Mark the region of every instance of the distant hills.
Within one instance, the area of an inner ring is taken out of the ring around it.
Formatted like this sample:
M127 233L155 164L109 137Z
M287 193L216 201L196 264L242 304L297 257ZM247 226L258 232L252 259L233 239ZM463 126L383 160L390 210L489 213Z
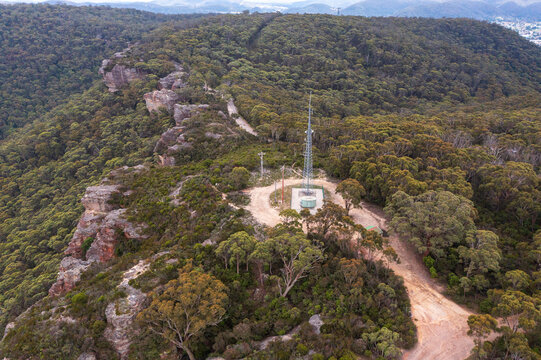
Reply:
M424 1L404 0L366 0L350 4L342 2L329 0L322 0L304 1L292 3L249 3L241 0L235 1L226 0L222 1L211 0L196 2L181 1L119 2L103 2L99 3L91 2L86 3L51 0L47 3L63 3L73 5L105 5L117 8L129 8L166 14L207 13L239 13L243 11L258 12L270 12L279 11L283 13L316 14L335 14L365 16L427 17L434 18L471 18L481 20L489 20L499 17L506 19L520 19L534 21L541 21L541 2L534 3L511 1L507 2L467 0L441 1L428 0Z

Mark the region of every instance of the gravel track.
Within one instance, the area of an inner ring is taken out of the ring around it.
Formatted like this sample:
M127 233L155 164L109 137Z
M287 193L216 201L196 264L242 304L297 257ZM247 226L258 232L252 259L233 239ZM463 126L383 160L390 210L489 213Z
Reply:
M412 349L404 351L403 358L409 360L463 360L468 356L473 346L473 341L467 334L467 319L471 312L441 295L442 287L432 279L416 253L396 236L392 235L390 239L390 243L400 257L400 264L392 264L391 268L399 275L403 277L411 303L412 316L418 331L418 344ZM253 188L246 191L251 197L251 203L245 207L260 222L269 226L274 226L281 221L277 210L271 207L269 197L274 190L274 185L265 187ZM366 226L374 225L386 230L386 218L380 207L368 204L363 204L363 209L352 209L350 214L355 222ZM344 206L344 202L340 195L334 193L337 184L327 180L315 179L313 184L324 186L331 194L331 200ZM286 179L285 186L301 183L301 179Z

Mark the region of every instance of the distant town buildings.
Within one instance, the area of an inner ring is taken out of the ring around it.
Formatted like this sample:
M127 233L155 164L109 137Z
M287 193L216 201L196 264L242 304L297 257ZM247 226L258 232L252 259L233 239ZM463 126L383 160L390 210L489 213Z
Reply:
M515 31L525 38L533 42L539 46L541 46L541 21L535 21L530 22L522 20L509 20L498 17L494 19L495 24L496 23L507 28Z

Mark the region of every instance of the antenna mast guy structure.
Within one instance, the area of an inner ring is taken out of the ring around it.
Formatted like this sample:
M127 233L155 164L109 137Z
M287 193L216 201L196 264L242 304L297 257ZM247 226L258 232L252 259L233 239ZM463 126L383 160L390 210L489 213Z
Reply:
M311 93L310 93L308 121L308 127L306 133L305 147L304 158L303 179L302 186L303 191L302 191L304 195L313 195L312 188L313 169L312 156L312 140L311 117L312 112L311 107Z
M310 97L308 113L308 125L306 133L304 156L304 162L302 186L292 188L291 208L299 212L303 210L309 210L311 214L315 214L317 210L323 206L324 194L323 188L315 188L313 184L312 143L312 137L313 133L311 125L311 117L312 113L311 102L311 92Z

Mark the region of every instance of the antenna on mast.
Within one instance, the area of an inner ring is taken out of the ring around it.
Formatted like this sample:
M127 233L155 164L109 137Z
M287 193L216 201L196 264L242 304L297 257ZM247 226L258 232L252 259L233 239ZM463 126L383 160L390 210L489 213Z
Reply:
M312 139L311 118L312 109L311 108L311 97L312 95L310 91L309 105L308 114L308 125L306 133L305 148L304 157L303 180L302 188L305 195L312 195L312 186L311 182L313 175L312 152Z

